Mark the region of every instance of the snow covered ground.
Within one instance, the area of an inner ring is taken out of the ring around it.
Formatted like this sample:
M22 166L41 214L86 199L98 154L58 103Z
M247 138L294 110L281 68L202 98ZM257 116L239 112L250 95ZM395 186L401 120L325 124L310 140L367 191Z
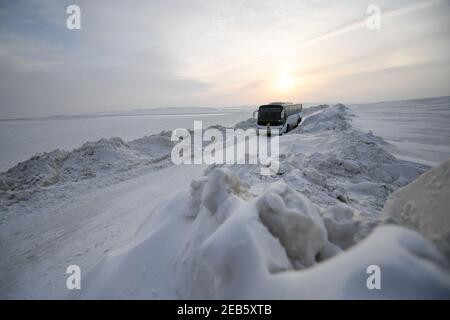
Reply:
M5 171L20 161L25 161L36 153L48 152L57 149L70 150L80 146L87 141L95 141L102 138L108 138L118 136L125 140L137 139L146 135L155 134L165 130L172 130L176 128L192 127L194 120L202 120L207 127L218 123L227 126L232 126L238 121L251 115L253 108L196 108L190 107L178 108L172 108L141 110L126 112L101 113L73 116L50 117L37 119L0 120L0 151L2 155L0 159L0 171Z
M356 117L353 118L352 125L364 132L370 130L376 135L381 137L389 143L396 147L388 149L391 153L400 158L426 164L431 166L435 166L450 157L450 116L449 97L439 97L434 98L411 100L350 105L349 106Z
M404 145L403 151L390 141L388 122L377 119L371 125L382 122L386 127L379 132L388 142L366 130L377 131L366 122L379 114L369 115L362 105L349 109L343 105L311 108L301 125L280 139L280 173L274 176L261 176L257 165L235 165L219 166L191 165L173 166L167 156L172 146L169 133L159 133L127 142L119 138L106 139L84 145L70 152L58 151L36 156L0 175L0 297L5 298L337 298L450 298L450 283L448 246L448 203L435 196L448 193L448 162L435 169L430 178L416 179L429 169L427 163L441 162L446 152L433 154L432 159L420 154L417 144ZM82 290L74 293L66 289L66 267L71 264L80 265L82 272ZM410 204L410 194L416 197L418 192L439 210L431 224L426 213L416 213L423 207ZM427 123L434 123L434 135L427 135L427 145L443 151L448 146L439 134L439 126L448 127L443 121L428 119ZM382 290L369 290L366 285L368 265L381 267ZM398 159L390 151L414 153L415 162ZM450 107L449 98L445 107L427 109L439 119ZM398 136L414 137L404 125ZM416 180L413 191L402 191L404 186ZM429 127L417 128L417 122L411 121L418 135ZM233 124L248 117L248 113L234 118ZM382 209L390 195L394 203ZM252 124L251 120L240 123L241 128ZM384 109L382 119L390 110Z

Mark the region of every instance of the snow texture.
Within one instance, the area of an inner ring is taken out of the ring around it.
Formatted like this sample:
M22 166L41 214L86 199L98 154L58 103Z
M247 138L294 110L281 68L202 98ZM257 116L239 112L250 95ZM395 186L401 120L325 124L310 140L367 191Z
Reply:
M434 242L444 253L450 261L450 175L450 159L425 173L408 185L395 191L387 200L383 209L383 215L391 217L401 224L416 230L424 236Z
M204 176L192 181L189 189L180 192L152 214L132 242L112 253L90 273L84 281L88 286L70 298L128 298L238 299L383 298L450 298L450 267L444 253L448 253L448 200L448 162L411 182L427 170L425 166L397 159L382 147L387 143L370 133L364 133L351 127L349 110L344 105L338 104L309 114L304 123L281 140L281 172L271 177L260 176L258 165L208 166ZM372 265L379 266L382 275L381 290L370 290L367 285L368 269ZM399 187L405 187L392 194L380 216L386 198ZM430 218L430 207L435 209Z
M261 196L251 196L247 188L228 169L215 169L199 183L204 184L204 188L196 188L196 192L201 192L201 204L194 218L192 214L186 215L186 208L179 205L186 201L193 201L197 195L183 192L167 203L141 231L134 243L113 254L90 274L86 283L90 284L78 298L117 298L130 296L140 298L150 298L154 294L161 294L160 298L209 299L214 298L225 299L334 298L448 298L450 293L449 263L433 244L415 232L399 226L380 226L364 240L344 253L340 253L346 245L338 246L341 239L346 238L345 231L334 228L325 228L324 216L330 215L333 211L323 212L305 197L291 189L282 182L273 183ZM373 263L382 269L382 290L369 290L366 285L367 274L365 269ZM159 287L145 275L145 268L156 264L168 268L158 281ZM337 216L351 218L344 211ZM347 233L355 232L352 228L348 228ZM161 252L161 245L166 249ZM333 238L339 241L331 242Z

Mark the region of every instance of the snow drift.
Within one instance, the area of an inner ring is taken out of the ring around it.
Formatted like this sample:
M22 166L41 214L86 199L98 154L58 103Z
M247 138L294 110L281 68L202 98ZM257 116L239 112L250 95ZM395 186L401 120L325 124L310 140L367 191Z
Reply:
M120 181L132 175L134 171L148 167L160 168L170 164L170 153L173 146L170 132L161 132L160 134L148 136L132 141L126 142L119 138L102 139L95 142L87 142L80 147L71 151L57 150L47 153L38 154L26 161L18 164L6 172L0 174L0 209L30 198L34 193L47 190L52 187L60 187L70 185L79 184L86 180L90 180L89 185L94 186L105 185L115 181Z
M320 113L313 114L305 119L299 127L283 137L280 147L280 170L277 176L269 177L260 176L259 166L239 165L226 166L244 181L249 182L254 190L263 187L266 183L276 181L281 178L291 187L305 195L313 202L322 206L327 206L339 204L348 205L358 210L361 215L377 217L382 208L387 197L391 192L413 180L429 168L416 163L398 160L384 149L386 142L370 133L364 133L351 127L351 115L346 106L340 104L328 108Z
M82 193L84 189L103 187L111 184L137 176L145 170L157 170L172 165L170 157L172 149L176 142L171 141L171 132L163 131L157 134L147 136L127 142L118 137L106 138L91 142L86 142L82 146L71 151L57 149L50 152L39 153L27 160L19 163L5 172L0 172L0 211L20 211L20 208L10 208L20 202L27 201L33 197L38 198L28 202L47 202L53 193L70 193L64 189L69 189L72 196L77 193ZM236 129L247 129L255 126L256 120L251 118L234 125ZM215 128L223 132L228 128L220 125L215 125L203 129ZM208 144L204 143L204 148Z
M383 213L386 216L391 217L401 224L416 230L424 236L434 242L445 254L450 262L450 159L437 167L432 169L421 176L416 180L410 184L396 191L389 197L384 206Z
M427 240L415 232L399 226L380 226L368 238L344 253L338 254L346 246L331 239L341 239L346 233L336 228L326 228L325 216L335 213L335 209L325 212L282 182L273 183L261 196L251 195L247 186L226 169L215 169L208 177L193 183L190 195L187 191L180 194L153 215L137 236L133 243L115 253L95 269L83 282L87 284L80 297L87 298L167 298L204 299L217 298L221 299L340 298L449 298L450 291L449 265L441 253ZM367 290L367 266L375 264L382 269L382 290ZM346 232L353 232L351 227Z
M205 172L205 176L192 181L190 189L181 192L152 214L131 243L112 253L81 281L86 285L73 298L106 298L263 299L332 298L450 298L450 268L446 258L427 237L434 232L435 224L421 234L400 225L395 225L395 220L378 217L386 199L391 192L407 184L426 171L426 167L397 159L383 149L383 139L353 129L349 121L350 114L344 105L336 105L311 116L295 131L283 137L280 160L281 170L275 177L260 176L258 166L210 166ZM381 271L381 290L369 290L367 286L367 268L372 265L379 266ZM402 200L408 202L413 194L400 192ZM443 185L444 174L436 174L439 178L435 185ZM396 212L396 206L386 206Z

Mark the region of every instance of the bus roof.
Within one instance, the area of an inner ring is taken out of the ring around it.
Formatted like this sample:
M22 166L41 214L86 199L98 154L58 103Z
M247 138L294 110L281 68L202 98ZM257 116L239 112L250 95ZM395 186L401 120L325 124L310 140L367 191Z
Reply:
M271 103L259 106L261 107L259 108L263 107L267 107L276 106L282 107L283 109L289 106L298 106L302 107L302 104L295 104L291 102L271 102Z
M272 102L267 105L280 105L284 106L285 105L290 105L294 103L291 102Z

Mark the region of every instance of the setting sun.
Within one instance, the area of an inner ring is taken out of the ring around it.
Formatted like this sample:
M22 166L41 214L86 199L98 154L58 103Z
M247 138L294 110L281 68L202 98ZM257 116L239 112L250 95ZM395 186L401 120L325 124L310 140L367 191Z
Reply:
M295 83L295 80L291 75L287 74L283 74L277 79L276 84L276 86L278 90L282 91L286 91L291 90Z

